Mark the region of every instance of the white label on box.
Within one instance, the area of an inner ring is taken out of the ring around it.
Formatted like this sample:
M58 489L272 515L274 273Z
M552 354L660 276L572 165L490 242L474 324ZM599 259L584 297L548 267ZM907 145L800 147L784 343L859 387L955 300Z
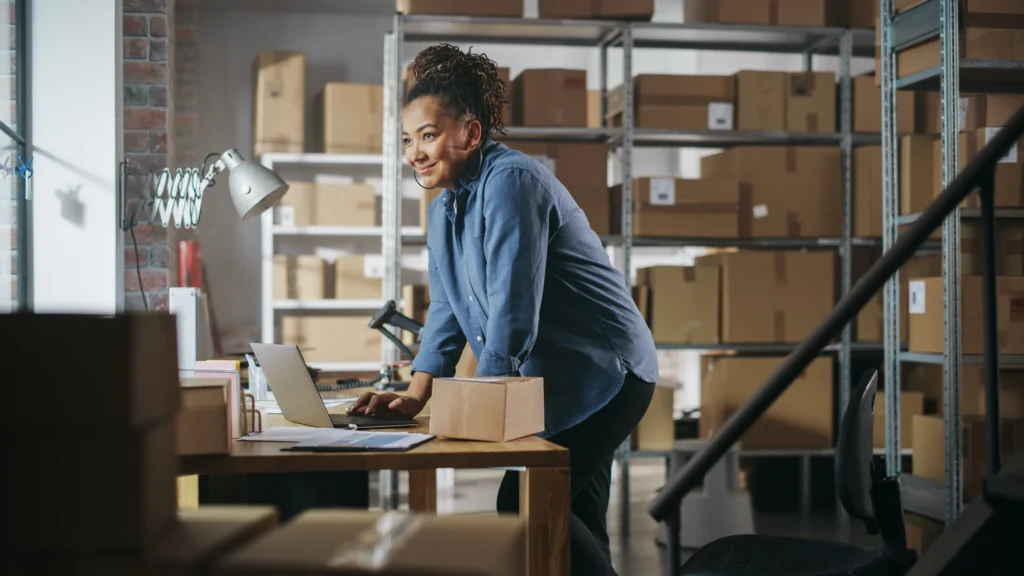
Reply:
M532 157L536 159L548 169L553 175L556 174L556 163L554 159L546 155L533 155Z
M364 268L364 276L367 278L383 278L384 272L384 265L383 256L377 255L366 255L363 260Z
M708 127L712 130L733 130L733 124L734 107L732 103L710 103L708 109L709 114L708 119Z
M1004 157L998 162L1003 163L1017 163L1018 159L1018 146L1016 141ZM985 144L987 145L1002 128L998 127L987 127L985 130Z
M919 280L909 282L909 314L925 314L925 282Z
M650 183L650 205L666 205L671 206L675 204L675 182L674 178L651 178Z
M963 132L967 123L967 117L969 105L969 98L960 98L958 104L958 130Z
M753 207L753 217L758 219L768 217L768 210L767 206L763 204L760 204Z
M295 210L293 206L277 206L275 209L277 225L281 226L290 227L295 226Z

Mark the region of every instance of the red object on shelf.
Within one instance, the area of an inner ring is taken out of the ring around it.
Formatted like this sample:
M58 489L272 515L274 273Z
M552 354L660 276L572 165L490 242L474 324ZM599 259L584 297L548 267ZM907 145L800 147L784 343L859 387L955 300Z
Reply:
M180 241L178 256L179 260L178 273L178 286L196 288L204 291L202 254L200 245L196 240Z

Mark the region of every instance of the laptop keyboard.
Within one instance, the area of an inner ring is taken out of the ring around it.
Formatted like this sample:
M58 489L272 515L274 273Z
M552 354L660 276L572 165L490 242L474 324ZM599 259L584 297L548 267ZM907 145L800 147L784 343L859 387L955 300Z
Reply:
M341 414L329 414L332 424L336 427L347 427L351 425L360 426L379 426L391 422L371 416L365 416ZM393 423L398 426L408 423L406 420L397 420Z

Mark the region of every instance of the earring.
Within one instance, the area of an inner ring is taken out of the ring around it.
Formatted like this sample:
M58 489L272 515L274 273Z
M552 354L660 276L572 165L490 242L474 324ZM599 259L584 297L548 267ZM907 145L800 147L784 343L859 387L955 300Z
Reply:
M482 146L479 149L479 161L478 168L475 175L469 178L469 180L475 180L480 174L482 170L484 152Z
M429 188L425 186L423 186L416 175L415 171L414 170L413 177L415 182L422 188L426 190L432 190L435 188Z

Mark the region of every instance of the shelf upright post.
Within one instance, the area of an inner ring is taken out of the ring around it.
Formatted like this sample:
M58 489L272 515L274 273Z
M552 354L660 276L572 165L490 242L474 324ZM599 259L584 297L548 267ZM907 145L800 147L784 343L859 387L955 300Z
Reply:
M627 290L632 289L633 210L633 189L632 160L634 112L633 98L634 98L632 65L633 31L632 24L625 23L620 37L622 49L624 103L620 157L621 166L622 214L621 225L623 274ZM622 538L628 538L630 525L630 481L631 434L620 447L620 534ZM678 541L667 545L678 545Z
M851 290L852 280L853 242L853 187L852 176L853 164L851 63L853 47L853 36L851 30L845 30L840 39L839 53L840 59L840 129L843 166L843 227L839 253L841 272L841 295L845 296ZM839 364L839 400L837 405L839 418L844 415L851 395L852 361L852 321L843 328L840 339ZM845 530L848 526L848 518L844 509L840 504L837 508L840 529Z
M896 61L893 40L893 25L894 7L893 0L880 0L881 48L882 120L883 208L883 250L887 252L895 243L899 234L898 217L900 212L898 168L899 162L898 138L896 127ZM899 277L898 271L886 282L883 293L884 335L884 383L885 413L885 441L887 473L891 476L897 476L901 473L900 426L900 353L901 347Z
M946 489L946 524L951 524L962 510L960 428L961 336L960 331L960 210L958 206L947 218L942 237L944 301L944 382ZM940 83L942 117L942 188L946 187L955 177L958 169L959 93L959 29L957 0L942 0L940 11L940 50L941 54Z

